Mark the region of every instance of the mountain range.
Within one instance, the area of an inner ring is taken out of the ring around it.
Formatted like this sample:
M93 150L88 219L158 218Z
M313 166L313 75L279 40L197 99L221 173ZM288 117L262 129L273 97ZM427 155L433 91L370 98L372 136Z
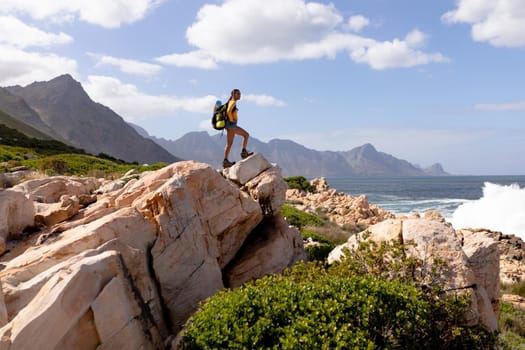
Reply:
M179 159L151 140L141 136L117 114L106 106L92 101L80 84L69 75L65 74L46 82L35 82L24 87L16 86L0 88L0 111L24 123L53 138L96 155L102 153L130 162L153 163L161 161L171 163Z
M389 154L377 151L373 145L365 144L348 151L341 152L331 151L319 151L307 148L290 140L273 139L266 143L250 136L249 145L249 150L263 154L268 160L280 166L284 176L300 175L309 177L326 176L442 176L449 175L438 162L427 168L421 168L406 161L398 159ZM208 163L216 167L220 167L223 159L223 152L226 140L226 136L221 133L211 135L205 131L188 133L176 140L168 140L151 136L142 128L133 125L142 136L149 137L164 148L184 159L193 159ZM230 153L230 160L240 159L241 137L236 137Z
M75 81L68 73L46 82L35 82L24 87L18 86L0 88L0 123L16 129L30 136L38 138L52 138L94 154L103 153L129 162L152 163L161 161L169 163L184 159L190 159L208 163L217 168L221 166L226 137L222 132L211 135L205 131L188 133L176 140L168 140L149 135L142 127L125 122L123 118L104 105L92 101L79 82ZM290 140L274 139L265 143L251 136L248 149L262 154L270 161L280 166L284 176L300 175L309 177L324 176L434 176L448 175L440 164L435 164L427 168L421 168L409 162L376 150L372 144L365 144L348 151L319 151L307 148ZM231 152L231 160L240 159L241 138L237 137Z

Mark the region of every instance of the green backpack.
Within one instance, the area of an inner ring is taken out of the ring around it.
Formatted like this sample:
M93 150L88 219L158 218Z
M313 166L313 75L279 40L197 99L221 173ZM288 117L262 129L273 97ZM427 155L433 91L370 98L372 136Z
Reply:
M217 130L222 130L224 129L226 125L227 115L227 111L228 103L222 104L221 100L217 100L214 109L213 115L211 121L212 127Z

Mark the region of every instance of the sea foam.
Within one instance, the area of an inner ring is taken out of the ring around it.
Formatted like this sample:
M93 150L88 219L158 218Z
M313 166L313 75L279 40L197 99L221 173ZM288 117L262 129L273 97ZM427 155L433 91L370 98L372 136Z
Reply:
M520 188L518 184L506 185L500 185L488 182L484 182L483 193L481 199L470 201L460 205L454 212L449 220L455 229L464 228L482 228L494 231L499 231L505 234L514 234L525 240L525 188Z

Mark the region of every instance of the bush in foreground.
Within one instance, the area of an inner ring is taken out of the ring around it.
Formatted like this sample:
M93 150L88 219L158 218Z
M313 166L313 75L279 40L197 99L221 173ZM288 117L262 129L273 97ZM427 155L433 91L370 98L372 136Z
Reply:
M284 277L272 276L232 291L223 292L211 299L205 307L193 317L190 327L184 335L185 348L190 349L218 348L223 349L265 349L269 348L292 349L310 348L315 349L354 348L362 349L395 347L406 348L413 348L419 344L419 339L413 336L428 318L429 308L422 300L421 292L415 288L396 282L384 281L374 277L357 276L346 278L325 278L299 281Z
M402 263L402 246L394 242L385 246L362 241L357 250L341 263L329 266L317 263L298 264L281 276L268 276L234 290L225 290L208 299L190 319L182 337L182 347L186 349L208 349L217 348L240 349L383 349L387 348L408 349L490 349L495 347L496 336L480 327L466 327L462 317L468 305L468 295L447 295L443 293L441 279L432 275L440 273L440 267L421 269L421 262L412 260ZM427 276L417 275L416 270L433 271ZM426 283L424 289L419 287L423 279Z

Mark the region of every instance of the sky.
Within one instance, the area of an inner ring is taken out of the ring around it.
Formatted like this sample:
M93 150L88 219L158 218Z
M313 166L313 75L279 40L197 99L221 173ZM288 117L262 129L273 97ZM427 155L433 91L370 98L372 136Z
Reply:
M423 167L439 162L448 173L460 175L525 175L525 0L340 0L336 1L264 0L187 1L179 0L0 0L0 86L26 85L36 81L47 81L66 72L78 80L93 100L109 107L126 120L145 128L150 135L175 140L189 132L205 130L214 135L210 125L211 112L216 100L226 101L232 89L237 88L242 92L239 108L239 125L259 140L289 139L315 150L346 151L370 142L379 150Z

